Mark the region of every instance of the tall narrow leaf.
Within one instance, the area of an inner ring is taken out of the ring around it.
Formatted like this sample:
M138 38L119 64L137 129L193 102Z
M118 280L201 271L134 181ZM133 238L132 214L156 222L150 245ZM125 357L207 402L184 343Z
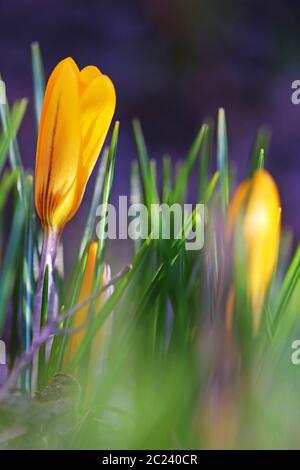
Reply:
M32 67L34 87L34 101L37 129L39 126L40 118L44 96L45 86L44 70L43 66L41 53L39 45L36 41L31 45Z
M229 181L228 158L228 151L227 134L225 112L223 108L219 109L218 118L217 144L217 162L220 179L221 194L222 204L223 211L225 212L228 206L229 202Z

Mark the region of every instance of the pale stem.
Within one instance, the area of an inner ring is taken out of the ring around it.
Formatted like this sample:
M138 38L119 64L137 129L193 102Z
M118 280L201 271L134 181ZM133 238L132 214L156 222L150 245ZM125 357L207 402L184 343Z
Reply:
M46 269L48 266L48 316L51 317L55 315L54 306L55 308L55 289L53 276L56 253L59 237L57 231L54 230L44 231L43 238L41 260L35 296L34 305L33 330L33 343L40 334L41 324L41 312L42 306L43 286ZM32 386L34 392L35 390L37 381L38 365L38 355L37 353L33 360L32 381Z

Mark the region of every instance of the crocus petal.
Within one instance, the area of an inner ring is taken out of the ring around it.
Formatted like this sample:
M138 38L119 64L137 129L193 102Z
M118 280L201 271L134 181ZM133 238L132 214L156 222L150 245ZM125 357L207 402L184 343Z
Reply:
M94 166L104 142L107 133L115 110L116 100L116 96L114 87L110 79L99 71L99 75L95 77L96 73L93 66L93 71L88 73L92 78L91 82L82 93L80 97L80 110L83 148L83 167L87 167L89 175Z
M242 228L247 257L248 277L248 290L253 316L253 330L255 335L258 332L260 323L263 304L270 282L276 267L278 255L280 238L280 198L276 184L270 174L265 170L256 170L251 179L245 180L237 189L228 211L227 233L230 240L233 234L234 229ZM237 225L238 217L241 223ZM240 233L235 233L236 236L240 236Z
M82 145L82 157L80 161L80 170L78 173L77 185L72 210L69 215L68 220L70 220L79 207L85 191L86 185L97 160L109 128L114 113L116 101L116 96L114 87L109 77L104 75L95 67L87 67L80 72L80 76L84 71L85 88L80 97L80 106ZM87 85L87 78L91 78L91 83Z
M92 81L93 80L102 76L102 74L99 69L95 66L86 66L81 70L79 75L80 85L80 94L82 94L85 89L89 86Z
M75 185L81 148L81 140L79 120L79 103L78 80L76 67L71 59L66 59L57 65L50 78L46 89L38 138L35 177L35 202L38 214L43 224L58 226L63 222L64 215L72 205L72 197L69 193L75 190ZM61 204L65 206L62 212L56 210ZM67 193L69 197L65 198Z
M109 78L101 73L97 67L89 66L80 71L73 59L67 58L60 62L53 71L47 84L43 106L37 147L35 183L35 202L37 213L45 230L52 228L61 233L64 226L75 214L81 202L88 180L98 158L111 122L115 108L116 98L114 87Z
M276 265L278 256L280 235L280 200L278 191L275 182L269 173L263 169L255 172L252 181L251 188L244 223L244 235L248 252L249 272L249 288L252 307L254 314L254 331L258 332L263 301Z

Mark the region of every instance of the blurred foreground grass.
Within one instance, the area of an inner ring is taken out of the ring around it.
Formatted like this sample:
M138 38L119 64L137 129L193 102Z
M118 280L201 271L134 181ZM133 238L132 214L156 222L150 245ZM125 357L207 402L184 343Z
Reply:
M132 163L131 198L146 204L148 208L154 203L184 203L192 173L197 173L197 201L205 204L205 244L201 251L185 251L184 240L153 239L150 232L147 240L132 242L132 268L125 271L115 283L114 289L100 304L91 301L89 320L79 345L68 364L64 360L70 339L69 331L61 329L72 328L72 319L60 323L61 333L55 336L48 361L42 346L39 367L39 389L35 397L30 396L31 364L22 371L15 387L0 404L0 446L7 448L185 449L194 448L300 448L300 367L292 364L292 342L300 338L300 248L291 254L292 234L286 230L282 231L278 266L263 307L261 324L257 336L253 334L248 292L245 286L248 269L243 252L228 246L225 230L228 206L236 186L235 173L228 154L225 114L220 109L217 124L217 170L214 174L214 124L210 119L202 126L185 159L175 169L171 158L165 157L161 164L162 181L157 176L156 161L149 159L139 121L133 123L138 159ZM22 100L9 109L8 104L1 106L2 132L0 138L0 215L1 221L0 244L1 255L0 276L0 336L6 339L10 370L31 347L33 300L40 253L41 231L34 212L32 175L23 168L16 136L26 109L26 100ZM95 239L96 206L109 201L117 155L118 127L116 123L109 149L105 149L101 158L97 178L84 233L69 276L63 277L61 270L63 251L59 251L55 275L61 315L78 304L90 246ZM43 69L38 45L33 45L33 67L35 106L38 124L44 91ZM249 175L263 165L270 135L261 128L249 159ZM94 274L94 290L98 289L105 262L106 240L100 236ZM233 328L229 343L226 334L226 309L231 283L234 287ZM93 338L98 338L99 329L104 333L96 366L90 371ZM48 303L45 295L42 308L44 322L47 317ZM193 215L186 223L193 225Z

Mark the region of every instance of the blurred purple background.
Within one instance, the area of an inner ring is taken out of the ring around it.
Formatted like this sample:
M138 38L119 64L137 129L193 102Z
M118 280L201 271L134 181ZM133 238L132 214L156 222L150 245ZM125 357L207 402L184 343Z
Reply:
M300 107L291 104L291 82L300 78L300 34L299 30L300 2L287 0L242 2L238 0L95 0L0 0L0 72L6 81L10 101L27 95L31 101L20 135L20 145L26 166L33 169L35 149L35 129L32 102L32 88L30 42L38 41L41 47L47 76L58 61L69 55L75 59L80 67L93 63L113 78L117 91L117 117L121 122L121 132L116 171L115 196L128 193L129 187L130 162L135 154L131 126L131 119L136 116L141 119L150 155L160 160L164 153L168 153L175 159L183 158L203 119L208 115L216 117L218 107L224 106L227 112L230 156L237 163L239 178L244 177L251 147L259 125L268 124L273 132L267 167L276 178L281 192L284 224L294 230L296 241L300 234L299 206L300 192ZM64 237L71 241L66 248L71 252L81 232L73 229L83 221L89 198L88 194L78 215L69 225ZM120 243L117 249L126 252L128 245Z

